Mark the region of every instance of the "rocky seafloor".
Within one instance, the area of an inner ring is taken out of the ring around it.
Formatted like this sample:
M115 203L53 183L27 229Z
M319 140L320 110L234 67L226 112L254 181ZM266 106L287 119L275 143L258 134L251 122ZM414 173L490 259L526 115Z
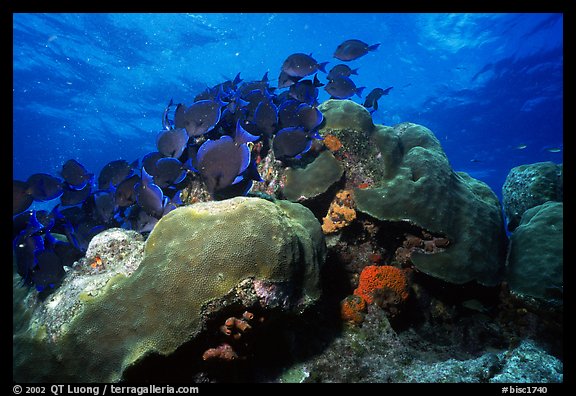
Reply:
M285 164L274 159L272 150L257 162L264 182L256 183L249 196L210 202L199 180L193 180L184 192L185 204L164 216L148 236L120 229L108 229L93 239L85 256L69 270L61 285L44 299L32 288L20 288L18 274L14 274L13 379L18 382L423 382L542 383L563 382L563 233L562 166L550 163L529 164L512 169L504 185L502 204L486 184L452 168L435 134L424 126L405 122L394 126L374 125L368 111L350 100L329 100L318 107L326 118L319 132L322 136L302 158Z

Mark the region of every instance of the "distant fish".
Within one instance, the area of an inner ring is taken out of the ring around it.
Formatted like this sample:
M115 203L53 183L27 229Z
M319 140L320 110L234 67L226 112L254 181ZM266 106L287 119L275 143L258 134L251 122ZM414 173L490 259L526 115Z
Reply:
M550 147L545 149L547 152L554 153L559 153L563 150L562 149L561 147Z
M124 180L129 177L134 173L134 169L138 167L138 160L131 163L129 163L125 160L115 160L108 163L104 166L100 172L98 179L98 189L103 190L108 189L111 185L116 186Z
M211 194L232 184L237 177L246 170L250 162L250 150L246 143L257 140L258 137L250 134L242 127L240 121L236 124L236 130L234 138L226 135L221 137L217 140L208 140L202 144L198 151L196 159L197 167L206 185L207 190Z
M281 160L289 158L299 158L310 149L313 138L321 138L317 132L311 132L302 127L288 127L280 130L276 135L273 141L273 151L276 158L277 159Z
M342 76L348 77L351 75L358 75L357 70L358 72L358 68L354 69L351 69L348 65L344 64L338 64L333 67L328 73L326 77L328 80L332 80L337 77Z
M208 132L213 129L220 119L221 113L221 108L225 103L221 101L218 98L214 100L201 100L192 104L191 106L187 108L183 105L179 104L176 109L174 118L175 124L175 128L185 128L189 137L198 137Z
M32 204L34 200L29 190L29 186L27 182L17 180L13 180L13 216L23 212L27 210Z
M319 70L326 74L325 67L329 62L318 63L311 55L307 55L303 53L294 53L286 58L281 67L281 71L292 77L304 77L315 73Z
M348 77L343 76L339 76L329 82L324 88L331 96L332 98L341 99L347 99L351 97L355 94L360 97L365 87L356 87L355 83Z
M522 144L515 146L514 149L519 150L523 150L527 148L527 145L525 144Z
M375 112L378 108L378 102L377 102L382 96L387 95L388 95L389 91L394 87L389 87L385 89L379 88L377 88L373 89L366 97L364 104L364 108L365 107L369 109L371 108L373 109L369 112L371 113Z
M469 160L471 161L470 162L478 163L483 161L482 160L474 158Z
M189 137L185 129L178 128L176 129L164 130L158 133L156 140L156 145L158 150L163 156L168 157L179 158L182 154L184 150L189 139Z
M66 161L62 167L60 174L71 189L78 190L83 190L87 183L91 182L93 180L94 174L88 172L84 166L74 159L69 159L71 160Z
M35 201L48 201L59 197L63 192L63 181L60 179L45 173L38 173L30 176L26 182L29 187L29 192Z
M344 41L338 46L334 54L334 57L340 60L345 61L349 61L357 59L365 55L369 52L374 51L379 48L380 43L376 44L370 45L360 40L354 39Z

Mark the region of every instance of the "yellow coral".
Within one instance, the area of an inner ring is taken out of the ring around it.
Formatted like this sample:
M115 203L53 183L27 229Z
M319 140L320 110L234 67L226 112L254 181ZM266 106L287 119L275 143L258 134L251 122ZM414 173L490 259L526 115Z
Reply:
M329 208L327 215L323 218L322 231L326 234L334 233L350 224L356 217L356 212L354 208L353 209L354 203L351 190L340 190L336 195Z

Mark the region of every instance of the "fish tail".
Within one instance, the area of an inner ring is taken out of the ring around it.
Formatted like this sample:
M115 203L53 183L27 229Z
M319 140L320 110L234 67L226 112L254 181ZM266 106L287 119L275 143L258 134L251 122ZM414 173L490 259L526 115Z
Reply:
M366 87L362 86L364 87L360 87L356 89L356 95L361 98L362 97L362 93L363 91Z
M373 51L377 50L380 45L380 43L376 43L378 44L371 45L366 49L369 51Z
M326 66L329 62L327 61L325 62L319 63L317 66L319 70L325 73L326 73L325 66L326 68Z

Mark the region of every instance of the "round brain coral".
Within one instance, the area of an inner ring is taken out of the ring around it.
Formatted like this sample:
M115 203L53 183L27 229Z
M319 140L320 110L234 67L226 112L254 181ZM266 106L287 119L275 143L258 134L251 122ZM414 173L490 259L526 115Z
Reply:
M388 303L397 304L404 302L409 297L409 282L405 271L396 267L390 266L372 266L365 267L360 275L359 283L358 287L354 290L354 294L360 296L369 304L376 302L380 305Z

